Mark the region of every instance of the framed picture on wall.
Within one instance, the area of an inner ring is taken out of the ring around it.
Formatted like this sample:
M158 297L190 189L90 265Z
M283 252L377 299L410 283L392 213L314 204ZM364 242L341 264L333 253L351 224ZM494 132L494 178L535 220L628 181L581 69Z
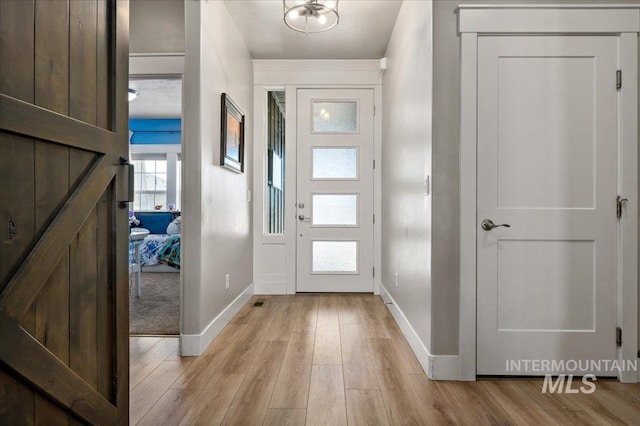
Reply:
M244 173L244 115L239 108L226 93L222 93L222 100L221 133L221 165L229 169L238 173Z

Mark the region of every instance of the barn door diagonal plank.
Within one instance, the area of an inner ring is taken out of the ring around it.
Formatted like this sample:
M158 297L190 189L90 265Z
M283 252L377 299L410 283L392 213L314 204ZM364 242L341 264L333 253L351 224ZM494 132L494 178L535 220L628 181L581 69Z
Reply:
M19 319L28 310L48 278L55 268L64 251L67 250L73 236L77 234L87 216L89 215L114 177L117 169L114 165L111 158L104 156L92 166L90 171L78 188L68 199L21 266L0 295L0 307L10 318Z
M32 336L19 326L17 322L0 310L0 333L3 337L3 343L0 347L0 361L43 392L48 395L83 419L91 424L103 424L106 419L116 419L116 408L107 400L69 368L53 354L43 346Z

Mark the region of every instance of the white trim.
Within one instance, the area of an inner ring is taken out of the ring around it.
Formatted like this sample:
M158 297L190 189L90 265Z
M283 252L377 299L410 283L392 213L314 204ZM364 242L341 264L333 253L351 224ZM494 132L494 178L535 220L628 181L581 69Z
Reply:
M244 306L254 293L254 285L252 283L241 293L217 316L210 323L200 334L189 335L181 334L180 338L181 356L198 356L202 354L216 337L239 311Z
M408 342L411 348L428 377L433 380L460 380L460 361L458 355L432 355L428 350L417 334L404 314L398 306L383 284L381 282L380 287L380 294L382 298Z
M620 258L619 321L623 328L623 346L619 355L625 359L637 359L638 339L638 224L638 179L637 39L640 28L640 5L554 5L465 5L459 7L459 26L461 34L461 71L460 162L460 227L460 325L459 334L460 380L475 380L476 372L476 205L477 81L477 47L478 33L499 34L519 33L560 34L582 33L586 34L621 33L620 63L624 70L623 75L624 82L619 99L620 115L619 168L621 172L619 180L621 195L629 199L621 226ZM621 374L620 380L624 382L640 381L636 374Z
M637 33L627 33L620 36L620 69L622 70L623 82L619 95L620 126L619 147L619 194L629 199L625 206L623 217L619 223L619 245L621 252L619 259L619 324L622 329L622 346L619 352L620 360L637 360L638 348L638 222L638 109L638 67L637 56L638 48ZM623 371L619 376L621 382L638 382L640 372Z
M464 33L575 33L607 33L636 32L640 31L640 14L639 5L630 5L625 8L616 7L612 8L606 5L594 6L588 8L582 7L568 8L564 6L552 5L532 7L523 5L516 7L504 5L500 7L460 7L459 20L459 32Z
M379 65L379 60L254 60L254 85L278 86L283 84L303 86L314 85L347 85L351 87L355 85L378 85L382 84ZM287 105L287 112L290 106Z
M297 90L310 88L333 89L373 89L376 112L374 119L374 157L376 161L376 168L374 172L374 212L376 216L376 223L374 227L374 265L376 272L373 289L374 294L379 294L381 271L381 172L380 161L382 149L382 80L379 60L254 60L254 152L253 156L254 172L253 182L255 197L253 209L254 249L254 283L262 294L281 294L281 285L263 281L263 274L281 272L266 270L264 251L274 249L276 245L284 246L284 265L280 266L286 276L286 294L296 294L296 210L295 203L297 191L296 172L297 146L296 142L297 134L296 118L297 104ZM266 174L266 90L284 90L286 107L285 123L285 138L287 142L285 148L285 235L264 235L265 212L264 207L266 185L264 181Z
M183 75L185 72L185 64L184 53L176 53L174 54L147 54L143 55L137 54L131 54L129 57L129 76L144 75Z
M460 329L459 338L460 380L475 380L476 374L476 218L476 178L477 104L476 100L477 88L477 34L461 34L461 56L460 61L461 95L460 128L460 267L459 319Z

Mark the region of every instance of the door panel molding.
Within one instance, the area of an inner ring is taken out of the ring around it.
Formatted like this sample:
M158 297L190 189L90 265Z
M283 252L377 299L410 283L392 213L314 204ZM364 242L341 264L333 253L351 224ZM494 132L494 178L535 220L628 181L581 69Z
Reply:
M618 143L619 158L618 169L618 190L631 201L627 204L626 215L618 225L619 247L621 251L619 262L618 303L618 320L626 337L618 354L620 359L636 359L638 336L637 263L638 255L637 204L638 200L637 127L637 37L640 9L638 5L612 6L601 5L587 6L545 5L538 8L527 5L516 6L496 5L488 7L461 6L459 10L459 31L461 35L461 103L460 132L460 167L461 173L460 196L461 213L460 302L459 355L461 380L476 380L476 363L477 243L477 120L478 115L477 96L478 38L485 34L502 35L514 32L511 23L527 20L527 25L519 28L518 34L526 33L564 35L577 34L586 36L603 32L602 21L595 28L588 23L595 17L606 22L606 33L617 33L620 46L620 65L623 69L623 84L618 96L620 133ZM621 381L638 381L636 372L619 376ZM603 14L604 10L622 8L626 10ZM546 19L531 19L532 16L544 16ZM633 17L633 25L629 26L629 16ZM546 25L553 20L554 26ZM615 85L615 75L611 83Z

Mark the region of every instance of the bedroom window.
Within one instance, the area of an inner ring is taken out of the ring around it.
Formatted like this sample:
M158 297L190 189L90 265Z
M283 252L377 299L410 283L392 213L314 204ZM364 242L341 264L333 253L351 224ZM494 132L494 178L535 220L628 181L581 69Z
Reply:
M285 91L267 91L268 104L267 113L268 114L267 163L266 220L266 234L284 234L285 190Z
M166 210L167 202L167 159L134 159L133 162L135 172L134 179L135 198L134 199L134 211L141 211Z

